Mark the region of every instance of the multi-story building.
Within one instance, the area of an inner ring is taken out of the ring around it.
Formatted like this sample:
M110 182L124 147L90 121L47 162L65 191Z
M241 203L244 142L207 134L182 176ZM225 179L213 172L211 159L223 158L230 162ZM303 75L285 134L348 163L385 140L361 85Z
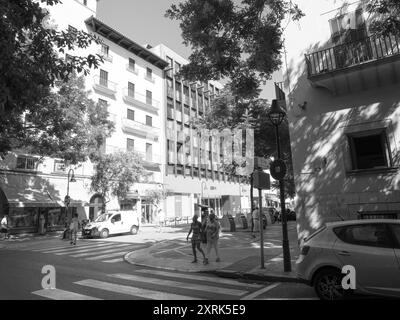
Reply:
M147 195L147 191L153 189L157 190L162 187L161 160L162 119L163 107L165 98L163 94L164 83L163 70L169 63L96 18L96 0L71 0L59 5L49 7L51 23L60 30L71 29L85 30L98 36L102 41L101 45L94 45L86 51L78 50L67 54L82 55L88 52L97 53L103 56L105 62L97 69L91 70L90 75L86 77L86 88L91 91L90 96L94 101L107 105L111 120L115 123L115 131L104 147L104 152L109 153L118 150L133 150L142 154L145 166L150 174L146 181L133 185L127 199L122 200L113 198L106 204L109 209L125 209L136 208L142 212L142 223L150 222L152 215L151 202ZM17 150L5 159L2 168L4 178L0 182L0 207L2 211L9 210L12 227L17 230L36 230L38 223L38 217L42 212L45 216L48 224L54 228L63 227L67 216L63 201L68 192L71 199L69 214L77 212L83 217L94 219L100 212L103 200L100 196L90 191L90 178L93 172L93 165L89 162L70 167L58 159L46 158L39 162L39 156L29 155ZM74 180L68 183L69 173L74 173Z
M165 137L163 148L163 165L164 185L168 194L165 207L167 218L187 216L192 216L197 210L197 205L202 204L213 208L217 214L235 214L249 207L249 187L239 175L228 175L223 172L221 165L225 156L216 150L223 150L215 147L211 139L202 145L199 133L192 120L202 116L209 111L211 100L222 91L222 85L214 81L203 83L185 81L176 75L182 66L189 62L183 57L161 43L150 50L155 53L170 64L165 72L165 88L164 93L166 101L166 108L163 116L165 125L164 131Z
M288 68L284 70L293 159L297 196L296 211L298 215L299 236L302 238L329 220L354 219L361 217L400 217L400 154L399 150L400 134L400 96L398 92L400 73L400 40L394 36L373 36L369 29L370 16L365 11L365 1L318 1L298 0L298 4L305 14L299 23L289 25L285 31L285 43Z

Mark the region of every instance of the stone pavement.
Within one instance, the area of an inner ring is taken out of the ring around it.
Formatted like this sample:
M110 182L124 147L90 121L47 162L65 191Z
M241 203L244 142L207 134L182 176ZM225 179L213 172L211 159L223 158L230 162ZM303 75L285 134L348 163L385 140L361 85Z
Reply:
M190 240L187 242L186 237L189 226L174 229L175 231L164 230L156 236L164 240L157 242L148 248L129 253L125 256L125 260L129 263L136 265L185 272L208 272L214 273L222 277L239 278L245 278L254 280L277 281L284 281L293 282L297 281L294 271L283 273L282 237L282 228L281 224L273 224L267 226L264 235L264 253L265 269L261 269L261 253L259 237L253 238L249 231L244 230L233 232L226 232L222 233L219 243L219 250L221 262L215 262L215 254L212 250L208 265L203 265L202 260L201 253L198 253L199 263L191 263L193 258ZM296 223L292 221L288 223L289 237L289 241L291 248L292 270L299 251L297 242Z

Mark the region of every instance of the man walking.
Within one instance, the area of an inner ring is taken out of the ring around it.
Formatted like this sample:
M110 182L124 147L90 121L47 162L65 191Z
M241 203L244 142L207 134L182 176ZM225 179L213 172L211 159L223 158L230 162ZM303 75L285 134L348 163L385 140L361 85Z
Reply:
M77 235L79 228L79 224L78 215L79 214L75 213L73 218L72 219L70 224L71 240L70 244L76 245Z
M209 221L206 226L207 246L206 257L204 261L205 265L209 263L209 259L210 253L212 248L214 248L216 255L216 262L220 262L220 259L218 249L218 245L220 226L216 218L215 214L212 210L212 212L209 216Z
M4 239L9 239L10 235L9 234L9 229L8 214L6 213L2 219L0 223L1 229L1 233L3 233L5 234Z

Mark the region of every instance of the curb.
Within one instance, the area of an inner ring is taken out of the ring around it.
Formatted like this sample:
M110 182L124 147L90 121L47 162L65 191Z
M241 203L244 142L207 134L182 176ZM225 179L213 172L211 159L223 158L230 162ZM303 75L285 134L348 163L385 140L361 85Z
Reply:
M275 274L261 274L245 272L240 272L232 270L217 270L213 273L220 277L227 278L237 279L254 280L259 281L276 282L297 283L301 283L303 282L299 279L295 277L288 276Z

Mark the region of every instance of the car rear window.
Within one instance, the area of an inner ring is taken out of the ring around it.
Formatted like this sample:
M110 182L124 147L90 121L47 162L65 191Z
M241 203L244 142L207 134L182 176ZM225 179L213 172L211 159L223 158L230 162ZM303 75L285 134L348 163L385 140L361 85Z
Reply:
M353 225L338 227L334 228L333 230L337 237L344 242L356 245L376 247L392 248L393 244L386 224L380 223L382 224L365 224Z

